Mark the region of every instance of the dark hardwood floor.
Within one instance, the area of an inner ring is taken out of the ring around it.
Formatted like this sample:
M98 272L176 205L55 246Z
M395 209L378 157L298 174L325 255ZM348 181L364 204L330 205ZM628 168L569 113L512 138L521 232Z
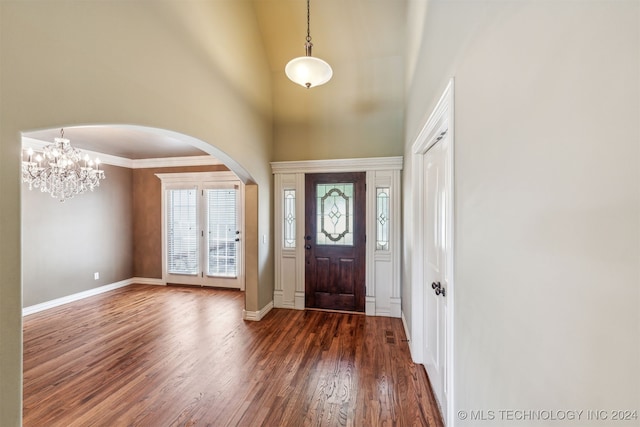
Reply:
M424 369L412 363L400 320L351 314L273 309L261 322L248 322L240 319L245 295L239 291L135 285L24 317L24 426L154 426L442 426Z

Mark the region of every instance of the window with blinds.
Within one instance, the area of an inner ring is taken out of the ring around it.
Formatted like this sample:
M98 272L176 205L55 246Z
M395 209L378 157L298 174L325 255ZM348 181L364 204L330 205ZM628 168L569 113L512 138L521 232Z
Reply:
M166 204L167 228L168 272L175 274L198 275L198 236L199 232L197 209L197 188L167 190Z
M208 263L207 276L237 277L237 241L239 234L237 220L237 188L230 189L209 189L205 190L207 202L207 216L208 236L207 243Z

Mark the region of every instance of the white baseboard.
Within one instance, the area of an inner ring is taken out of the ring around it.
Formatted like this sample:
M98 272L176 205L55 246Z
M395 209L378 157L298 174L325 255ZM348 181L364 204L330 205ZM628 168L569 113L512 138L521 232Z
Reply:
M305 293L302 291L296 291L294 297L294 309L301 310L305 310Z
M264 307L258 311L249 311L243 310L243 319L250 321L260 321L270 311L275 307L272 300Z
M274 307L277 308L284 308L285 303L284 302L284 298L283 291L281 290L274 290Z
M133 284L164 285L164 283L161 279L141 278L136 277L134 278L128 279L80 292L31 306L22 308L23 316L25 316L76 301L103 293L120 288Z
M406 337L408 342L410 353L412 353L412 350L413 344L411 340L411 336L408 327L404 312L405 311L402 311L401 316L401 318ZM411 358L415 363L415 357L414 359L413 354L411 354Z
M376 301L375 297L371 296L366 296L365 299L365 314L368 316L373 316L377 315L376 310Z
M150 278L145 278L135 277L131 279L131 283L134 284L157 285L160 286L166 286L166 284L162 279Z
M390 317L399 318L403 316L403 314L401 308L401 298L397 298L391 297L390 300Z
M95 288L45 302L31 306L23 308L23 316L25 316L63 305L72 302L76 301L110 291L116 289L127 286L133 283L131 278L121 281Z

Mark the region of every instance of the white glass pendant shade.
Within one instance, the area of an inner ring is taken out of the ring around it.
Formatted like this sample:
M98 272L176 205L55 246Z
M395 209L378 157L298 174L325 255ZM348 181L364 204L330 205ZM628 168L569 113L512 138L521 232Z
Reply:
M333 72L331 66L326 62L318 58L310 56L303 56L290 60L285 68L285 72L288 78L301 86L309 88L321 85L326 83L331 79Z

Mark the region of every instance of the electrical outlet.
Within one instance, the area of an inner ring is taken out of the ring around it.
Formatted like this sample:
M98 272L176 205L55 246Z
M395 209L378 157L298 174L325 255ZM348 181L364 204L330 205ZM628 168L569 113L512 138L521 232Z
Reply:
M99 272L95 272L94 275L94 280L99 280Z

